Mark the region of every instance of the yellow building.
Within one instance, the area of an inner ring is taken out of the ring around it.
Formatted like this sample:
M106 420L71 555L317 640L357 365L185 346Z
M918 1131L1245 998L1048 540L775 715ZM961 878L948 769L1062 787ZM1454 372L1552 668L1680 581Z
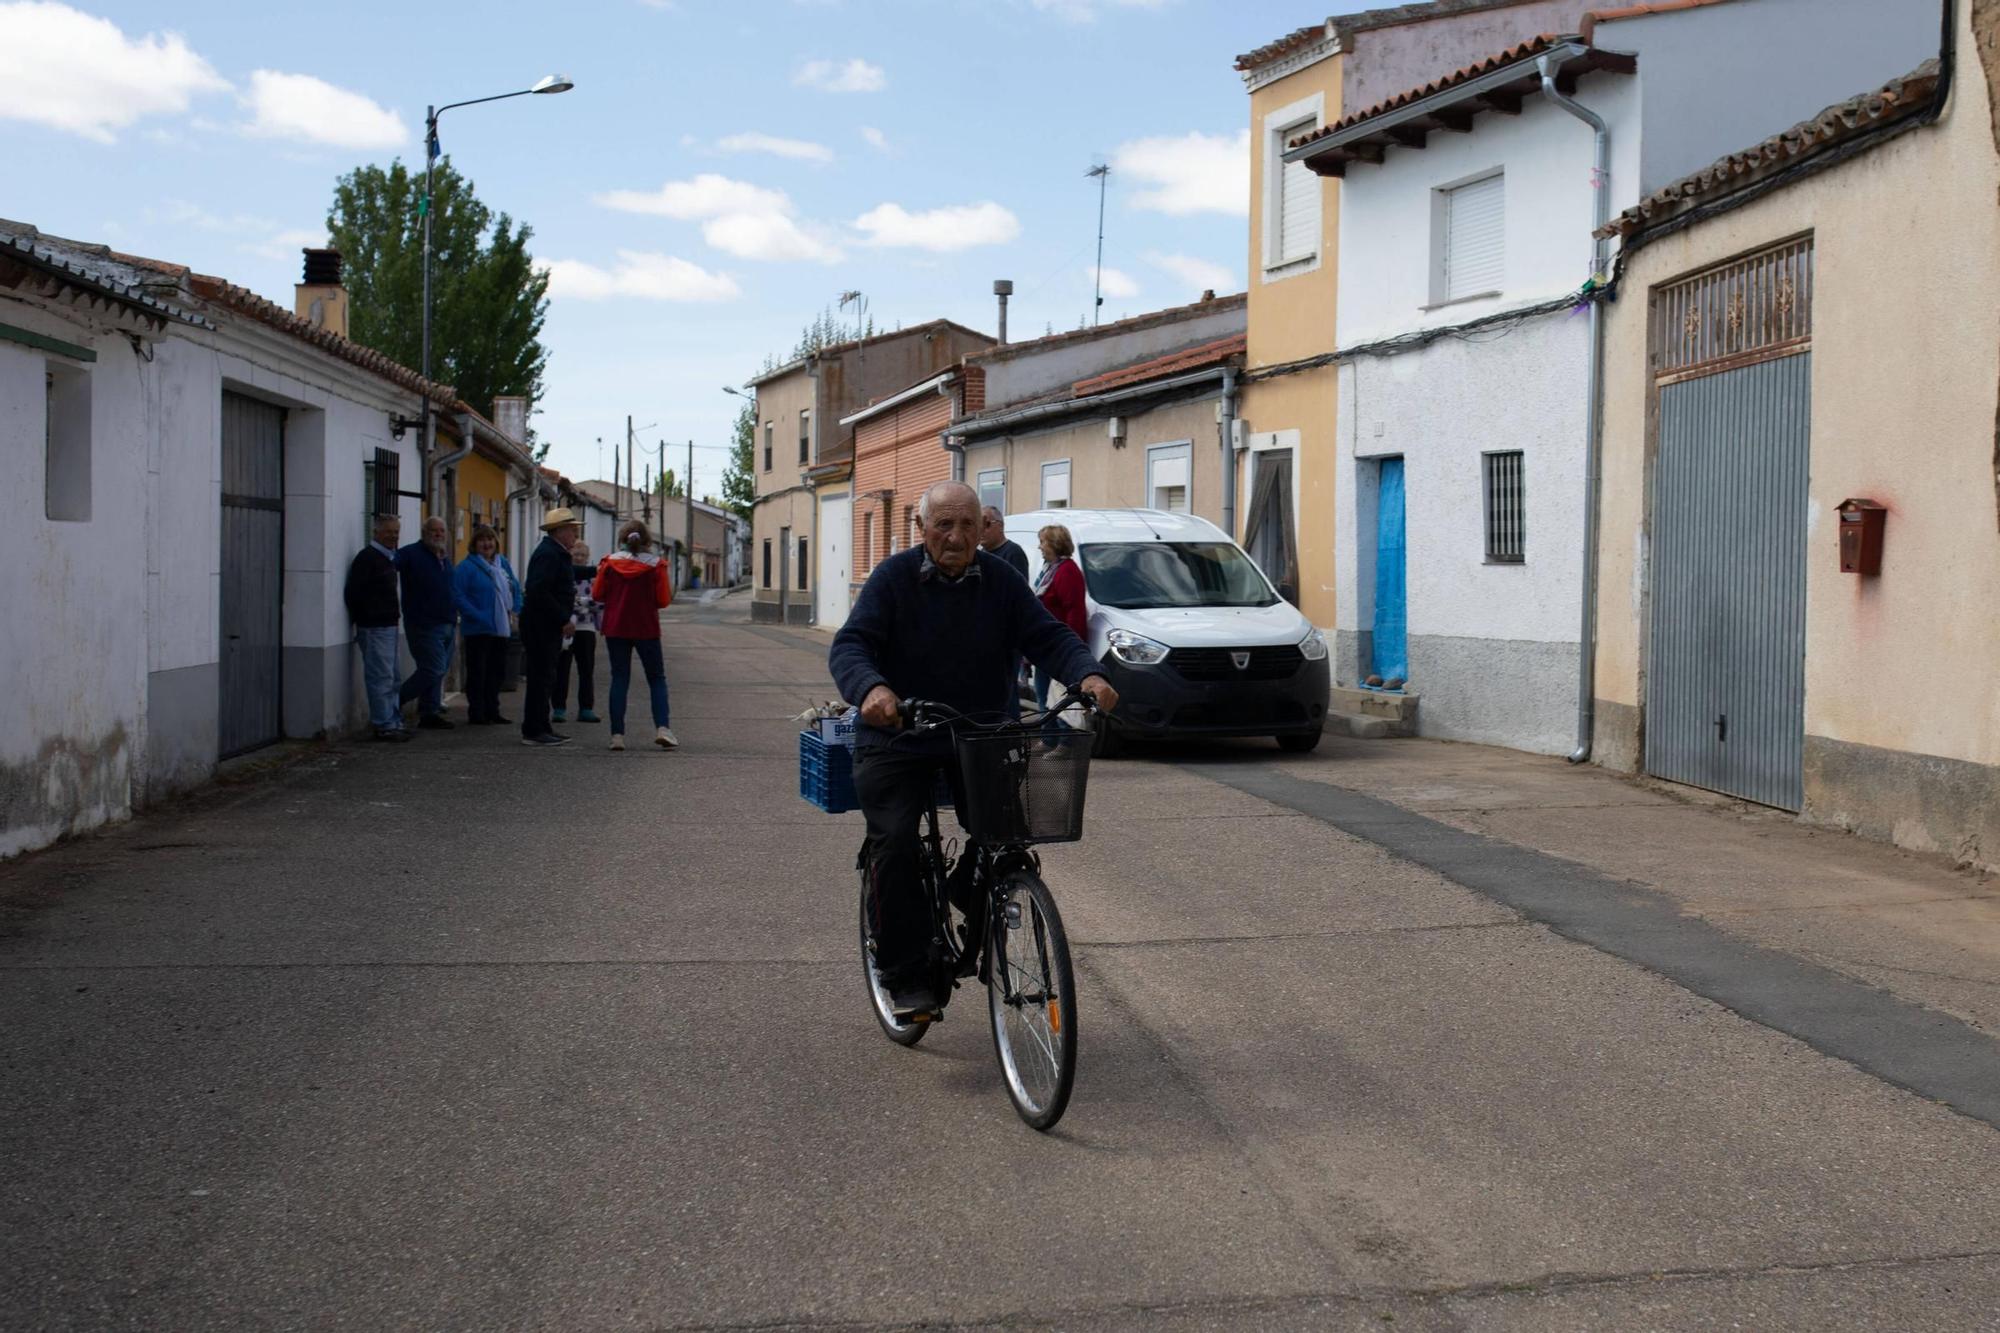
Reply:
M1334 548L1337 381L1334 362L1339 230L1339 181L1318 177L1305 164L1281 162L1288 143L1537 33L1574 30L1589 5L1578 0L1441 0L1327 19L1236 58L1250 97L1250 197L1248 251L1248 344L1238 410L1236 536L1262 473L1287 480L1298 562L1299 607L1316 625L1331 628L1335 620Z

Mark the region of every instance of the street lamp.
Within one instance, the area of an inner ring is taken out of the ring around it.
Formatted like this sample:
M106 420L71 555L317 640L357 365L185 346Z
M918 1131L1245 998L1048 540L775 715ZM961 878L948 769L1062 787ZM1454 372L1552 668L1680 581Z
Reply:
M423 222L422 293L422 375L427 383L432 376L432 227L434 166L439 155L438 122L443 112L457 108L526 95L556 94L571 90L575 85L566 75L552 74L543 77L528 89L428 108L426 118L426 166L423 197L420 202L420 212ZM424 396L424 448L431 445L431 403L427 392Z

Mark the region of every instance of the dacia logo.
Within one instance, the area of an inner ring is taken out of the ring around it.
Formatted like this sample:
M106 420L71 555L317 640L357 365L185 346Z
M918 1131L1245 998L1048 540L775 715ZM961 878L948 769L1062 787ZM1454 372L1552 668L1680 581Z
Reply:
M1233 664L1239 671L1247 669L1252 654L1246 650L1244 651L1231 651L1230 656Z

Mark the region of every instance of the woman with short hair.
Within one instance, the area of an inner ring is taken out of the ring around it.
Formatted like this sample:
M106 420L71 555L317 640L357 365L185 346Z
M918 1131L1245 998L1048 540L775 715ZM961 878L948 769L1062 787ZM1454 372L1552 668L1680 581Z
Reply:
M460 612L468 719L471 724L494 725L510 721L499 713L499 693L513 620L522 607L523 589L505 556L500 554L497 532L482 523L474 528L467 556L455 568L453 578L454 597Z
M663 749L677 749L678 742L669 725L669 699L661 649L659 613L671 602L673 589L667 566L650 550L652 540L645 522L632 518L618 529L619 550L601 561L590 596L604 608L598 622L610 660L609 718L611 750L625 750L624 721L633 654L638 656L649 685L656 743Z
M1089 643L1084 577L1074 557L1075 545L1069 530L1061 524L1048 524L1038 530L1038 540L1043 566L1036 581L1035 592L1045 608L1058 620L1065 624L1088 647ZM1035 677L1035 692L1039 705L1046 710L1050 688L1049 676L1038 668Z

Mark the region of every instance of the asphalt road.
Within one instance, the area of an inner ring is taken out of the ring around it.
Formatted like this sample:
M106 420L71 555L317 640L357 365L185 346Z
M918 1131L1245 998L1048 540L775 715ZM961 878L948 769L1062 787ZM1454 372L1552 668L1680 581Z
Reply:
M1795 960L1759 948L1705 949L1657 905L1618 900L1581 924L1536 895L1537 861L1299 796L1300 778L1339 758L1242 744L1097 766L1086 840L1044 858L1078 948L1081 1072L1068 1117L1047 1137L1018 1123L1001 1089L982 1009L964 1003L915 1051L884 1042L865 1008L854 942L852 863L860 817L825 817L796 798L795 712L829 693L818 635L745 625L741 598L668 618L677 751L607 752L601 727L571 726L571 747L529 752L500 727L317 751L121 829L0 869L0 1327L632 1328L939 1325L1100 1329L2000 1328L2000 1131L1918 1076L1892 1079L1869 1054L1948 1039L1974 1064L1984 1049L1957 1028L1930 1029L1859 983L1817 974L1802 1018Z

